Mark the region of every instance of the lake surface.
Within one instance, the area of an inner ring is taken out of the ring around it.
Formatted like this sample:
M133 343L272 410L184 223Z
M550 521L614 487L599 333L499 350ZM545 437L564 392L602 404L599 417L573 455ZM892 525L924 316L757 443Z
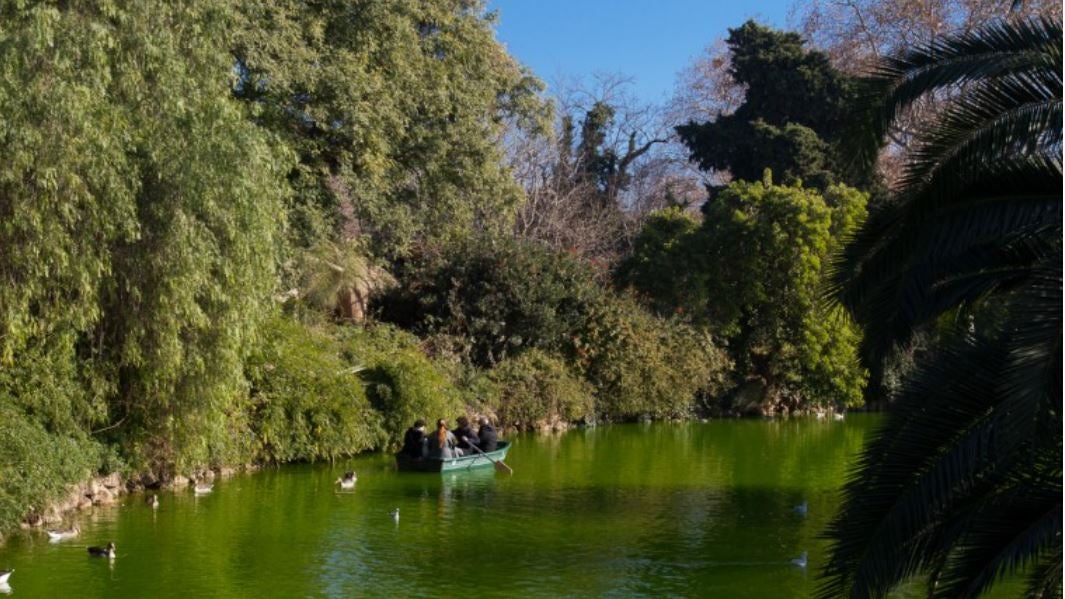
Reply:
M16 535L0 549L0 568L16 568L9 585L14 596L145 597L210 596L259 597L436 595L629 596L807 597L816 586L815 575L825 556L825 542L817 538L837 507L836 490L879 416L855 414L840 422L809 419L716 421L706 423L617 425L548 436L518 435L508 459L515 475L496 474L493 469L446 475L395 472L391 456L371 455L336 464L286 466L220 480L212 494L198 498L190 491L160 493L161 506L153 511L137 493L120 505L76 514L83 533L75 540L54 544L36 530ZM113 561L89 558L84 547L115 541L118 555ZM357 469L360 478L354 491L340 493L332 483L345 469ZM805 551L809 556L806 570L791 563ZM402 517L397 525L388 514L398 506ZM793 508L805 501L809 509L804 517Z

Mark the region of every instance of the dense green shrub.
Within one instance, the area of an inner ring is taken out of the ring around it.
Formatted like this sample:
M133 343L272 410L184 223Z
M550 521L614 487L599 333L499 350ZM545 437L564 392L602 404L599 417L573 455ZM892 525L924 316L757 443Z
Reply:
M736 182L723 189L704 210L703 225L693 228L676 215L664 214L652 219L640 237L639 250L618 274L621 283L632 286L641 298L662 312L680 312L684 318L726 340L740 378L758 382L766 391L763 401L797 407L814 404L860 405L867 374L858 361L859 331L846 315L827 309L820 300L830 257L865 216L866 194L841 185L831 185L822 191L795 186L773 185L768 174L766 182Z
M594 388L577 374L573 373L562 360L537 349L533 349L503 361L490 371L488 376L496 385L495 411L500 421L508 425L514 425L524 428L534 428L540 422L557 418L569 422L593 417L595 413Z
M358 373L342 356L343 349L328 326L317 328L280 316L270 321L266 328L267 337L260 351L249 358L247 368L251 389L249 424L253 433L255 457L268 462L326 459L330 460L351 455L383 444L382 418L371 406Z
M612 420L648 415L658 418L681 417L690 415L698 395L717 395L726 389L731 365L725 353L714 345L708 335L681 323L653 316L642 310L634 300L627 298L616 298L596 304L589 314L584 326L574 337L574 350L582 372L595 387L597 396L596 411Z
M662 315L676 315L699 320L703 311L698 309L697 302L704 296L703 283L698 275L706 270L700 265L704 257L697 242L695 233L699 227L699 222L691 215L677 208L668 208L649 215L634 242L633 252L619 264L614 276L618 287L632 289L649 308Z
M387 325L380 325L364 329L349 327L337 329L348 366L359 371L360 379L365 383L367 396L372 406L380 415L384 430L394 444L401 439L403 431L418 417L430 421L440 418L452 419L464 412L463 397L444 371L435 364L420 347L417 338L410 334Z
M484 236L454 244L437 253L428 253L411 260L400 274L401 283L394 292L380 300L382 317L424 337L451 340L453 351L471 363L488 368L507 357L529 348L557 351L568 344L573 331L581 325L587 305L604 293L590 268L574 258L526 241Z
M101 451L99 445L87 439L49 431L33 417L14 406L14 398L0 394L0 497L0 534L14 529L22 518L32 511L42 511L49 501L59 498L68 484L86 479L94 473L99 464Z
M698 393L719 393L723 389L729 362L707 337L682 324L651 315L635 301L621 297L603 286L592 269L569 256L520 240L481 238L468 240L436 254L419 258L406 267L398 290L381 301L382 314L422 335L430 335L435 351L456 356L475 366L491 367L535 349L573 361L579 375L586 377L596 391L595 412L611 418L629 418L644 414L665 417L687 414ZM513 391L518 396L530 395L527 389L509 390L499 376L490 377L503 398Z

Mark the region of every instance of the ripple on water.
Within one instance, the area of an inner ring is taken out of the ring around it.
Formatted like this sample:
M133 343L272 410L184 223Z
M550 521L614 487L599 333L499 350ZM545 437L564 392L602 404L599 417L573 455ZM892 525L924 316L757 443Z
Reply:
M51 545L38 533L20 534L0 550L0 567L17 569L10 586L20 596L159 597L195 595L247 597L459 594L479 588L528 596L612 596L693 595L801 597L809 595L824 545L816 538L834 508L834 494L873 419L854 415L841 423L802 421L612 426L549 437L520 436L507 461L515 468L515 476L498 475L491 469L444 475L395 473L389 456L365 456L345 463L289 466L219 481L212 494L195 498L191 492L160 493L161 507L154 511L135 496L120 507L99 509L77 515L83 531L76 541ZM84 546L116 541L119 557L113 562L88 559ZM360 473L354 491L338 492L334 480L350 468ZM789 563L803 551L809 551L810 573ZM809 516L799 518L792 507L807 500ZM388 513L398 506L402 517L396 524Z

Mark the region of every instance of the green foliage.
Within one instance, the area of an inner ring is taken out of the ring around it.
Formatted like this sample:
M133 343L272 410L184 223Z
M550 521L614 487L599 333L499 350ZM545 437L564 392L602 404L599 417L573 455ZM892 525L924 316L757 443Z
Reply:
M0 392L0 465L0 534L10 532L29 511L42 511L49 501L59 498L66 490L67 484L87 478L94 472L100 461L100 447L82 436L74 437L47 430L32 414L28 414L11 405L13 398Z
M3 9L1 109L5 115L5 162L0 171L0 245L6 248L0 271L6 283L0 293L0 355L6 363L34 348L52 348L65 355L71 348L56 346L54 337L73 345L79 360L91 374L89 398L106 397L106 413L97 402L71 412L113 422L108 434L125 444L140 463L202 463L225 452L230 438L223 416L243 392L242 359L272 288L284 164L271 139L250 123L230 92L231 58L220 45L233 15L210 2L194 2L168 7L113 5L100 9L81 6L9 5Z
M299 155L299 163L288 175L295 193L288 209L295 243L305 246L342 228L352 228L372 238L374 254L392 257L406 253L414 241L448 239L481 227L503 230L523 195L503 164L502 134L508 121L536 129L546 123L547 105L538 98L543 85L518 65L495 39L492 20L481 3L458 0L427 2L412 0L347 3L248 0L239 4L241 22L231 37L240 77L235 92L254 110L257 123L282 137Z
M381 416L371 406L357 370L343 358L344 348L328 328L311 327L288 318L275 317L265 326L263 346L248 359L246 369L251 388L248 419L252 433L254 458L273 463L324 459L333 460L383 445L385 441Z
M716 396L725 389L731 364L723 351L715 347L706 333L699 332L686 325L651 316L630 298L610 298L591 306L584 323L574 336L574 350L581 371L596 389L596 412L612 419L628 419L643 415L664 418L690 416L698 395Z
M510 425L531 429L556 417L566 422L572 422L595 416L594 388L579 376L570 371L562 360L537 349L533 349L504 360L489 372L488 376L497 387L497 405L493 406L500 421Z
M907 107L933 96L950 98L933 123L918 134L896 201L874 213L846 250L836 272L837 296L866 330L866 352L875 359L906 345L934 325L943 339L904 382L891 418L870 442L845 490L843 507L827 533L834 542L824 573L823 596L882 597L905 580L923 574L929 577L929 597L976 597L1000 579L1022 572L1029 573L1028 597L1061 596L1062 430L1062 30L1060 22L1015 20L989 24L962 35L943 38L883 61L875 75L864 83L866 123L854 137L854 154L871 163L887 132Z
M401 283L393 294L382 300L383 317L420 335L453 340L455 352L469 362L482 367L490 367L509 356L531 347L558 352L569 344L571 334L580 323L586 305L603 293L589 268L572 257L547 249L534 243L507 238L480 237L448 246L442 252L421 256L411 261L400 275Z
M379 412L387 438L393 443L399 442L405 429L419 418L431 421L440 418L452 419L465 411L460 391L456 389L444 370L435 365L422 350L416 337L387 325L380 325L367 329L344 328L337 330L345 358L359 373L360 378L366 386L366 393L373 408Z
M639 292L643 301L656 312L663 315L676 313L682 315L696 302L695 297L704 293L693 279L692 267L700 261L699 248L692 241L699 224L695 218L678 208L668 208L649 215L634 242L633 251L619 266L615 276L616 283L623 288L630 287Z
M866 375L858 360L859 332L846 315L822 305L819 299L829 257L864 218L866 195L838 184L821 191L794 186L777 186L767 182L737 182L725 188L706 209L703 224L697 229L684 217L669 213L650 219L635 253L618 274L621 284L631 286L661 313L676 312L725 338L740 377L757 377L767 385L771 400L794 407L809 404L860 405Z
M777 399L797 405L801 403L860 405L866 376L858 360L859 333L846 316L824 307L818 299L829 256L864 216L865 195L843 186L831 186L822 194L814 190L763 183L736 182L725 189L707 212L701 232L705 241L707 296L706 304L712 328L727 336L740 372L762 378Z
M714 121L703 123L690 122L676 128L692 157L704 170L729 173L736 180L757 181L765 168L771 169L782 182L790 184L800 182L808 186L823 188L841 179L853 185L867 186L872 183L872 169L855 174L846 173L837 149L844 130L848 106L854 98L853 81L833 68L825 54L804 48L803 39L797 33L776 31L749 21L739 28L731 29L727 41L731 61L730 76L746 89L744 102L732 113L718 116Z
M688 413L699 392L719 393L728 362L707 338L699 337L687 327L649 314L634 301L616 296L598 282L593 271L573 258L531 243L508 239L483 238L464 242L408 265L395 294L383 300L383 316L435 341L438 351L455 354L474 366L491 367L535 349L580 363L580 372L596 389L596 412L616 419L648 414L664 417ZM506 396L508 389L502 388L497 391Z

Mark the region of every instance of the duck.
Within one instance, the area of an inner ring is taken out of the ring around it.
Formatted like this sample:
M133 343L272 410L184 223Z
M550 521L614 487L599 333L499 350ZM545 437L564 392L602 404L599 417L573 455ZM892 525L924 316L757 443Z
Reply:
M844 413L840 412L835 412L833 415L833 419L836 421L842 421L846 418L845 417Z
M106 557L112 559L116 558L115 547L115 542L109 542L106 548L91 546L87 548L89 555L95 557Z
M46 530L46 534L48 535L50 541L59 541L76 537L80 534L80 528L76 525L75 525L68 529L56 529Z
M202 495L210 493L213 491L213 483L205 482L196 482L194 486L194 493L198 495Z
M158 508L160 504L157 495L153 494L147 500L147 504L154 509Z
M345 473L343 477L338 479L335 484L339 484L342 489L353 489L357 480L357 476L355 471L350 471Z
M793 510L799 515L803 517L807 516L808 510L808 502L804 500L802 503L794 507Z
M799 557L791 560L791 564L792 564L804 569L807 567L807 553L805 550Z
M400 510L398 507L396 508L390 512L390 516L391 516L394 522L398 523L400 518Z
M9 569L7 570L0 570L0 584L7 584L8 580L13 573L15 569Z

